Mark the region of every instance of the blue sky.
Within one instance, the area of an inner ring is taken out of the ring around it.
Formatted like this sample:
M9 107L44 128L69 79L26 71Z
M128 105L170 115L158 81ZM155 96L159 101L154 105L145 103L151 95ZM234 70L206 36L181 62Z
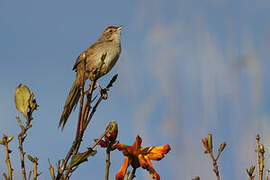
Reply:
M0 0L0 85L0 133L17 136L19 128L15 118L17 114L13 99L13 94L18 84L26 84L33 91L40 106L38 111L34 113L33 127L30 131L25 143L26 152L39 157L39 170L43 172L40 179L49 179L48 166L48 157L53 163L64 157L73 139L76 123L77 111L72 114L63 133L57 128L64 101L76 74L71 70L78 55L98 38L107 25L125 25L122 34L122 54L115 68L105 77L99 80L104 86L113 74L118 73L119 77L112 90L107 101L102 103L85 135L82 150L93 143L93 139L100 135L109 121L116 120L119 124L119 139L122 143L132 144L137 134L142 136L144 145L160 145L169 143L173 150L160 162L154 164L162 179L189 179L198 175L203 179L215 179L209 159L203 152L201 138L213 132L215 144L226 141L228 145L221 158L220 168L223 179L243 179L247 177L245 169L255 162L255 134L262 134L266 149L270 147L270 93L269 77L270 22L269 1L265 0L252 1L240 0L235 1L215 0L190 1L178 0L163 1L159 0L117 1L22 1L14 1ZM91 160L80 167L73 175L73 179L99 179L104 177L105 152L98 148L98 154ZM111 180L121 165L123 158L120 152L113 152L112 161ZM11 145L14 168L19 169L17 144L14 140ZM136 179L150 179L146 171L138 170ZM5 167L4 160L0 159L1 174ZM20 171L15 171L18 180ZM270 164L266 161L266 168L270 168Z

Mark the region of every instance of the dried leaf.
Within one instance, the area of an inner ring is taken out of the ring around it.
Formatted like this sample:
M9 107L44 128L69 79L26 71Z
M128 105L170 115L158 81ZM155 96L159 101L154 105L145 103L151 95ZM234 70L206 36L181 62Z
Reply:
M16 88L15 93L15 102L17 110L20 112L28 119L28 111L29 105L31 94L29 88L26 86L21 84Z

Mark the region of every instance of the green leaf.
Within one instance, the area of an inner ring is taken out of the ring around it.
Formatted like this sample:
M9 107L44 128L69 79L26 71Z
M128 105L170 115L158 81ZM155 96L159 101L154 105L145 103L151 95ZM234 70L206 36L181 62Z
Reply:
M90 147L86 152L80 153L77 154L72 157L70 165L69 164L68 169L71 169L76 166L88 160L86 159L90 156L94 156L97 152L98 151L92 150Z

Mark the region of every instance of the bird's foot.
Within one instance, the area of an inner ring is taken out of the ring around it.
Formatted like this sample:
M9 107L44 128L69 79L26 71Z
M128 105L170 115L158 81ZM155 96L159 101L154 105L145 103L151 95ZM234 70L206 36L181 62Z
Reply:
M96 85L100 93L104 100L105 98L105 101L108 97L108 92L107 94L108 89L106 88L103 89L97 81L96 84Z

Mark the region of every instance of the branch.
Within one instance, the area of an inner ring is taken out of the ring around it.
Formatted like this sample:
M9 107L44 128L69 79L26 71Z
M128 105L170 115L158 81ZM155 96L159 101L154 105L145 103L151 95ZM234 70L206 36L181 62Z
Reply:
M37 172L38 160L38 158L36 157L32 157L32 156L28 154L27 156L29 160L33 163L34 166L33 171L33 180L37 180L37 177L41 174Z
M91 83L90 87L85 94L87 98L83 108L83 102L82 95L84 95L82 91L81 92L80 110L79 112L77 129L76 136L70 149L62 163L61 168L58 168L58 172L57 175L56 180L61 180L59 179L63 176L65 169L66 171L67 164L71 157L73 154L73 156L77 154L83 137L85 131L89 123L92 119L95 113L98 106L104 98L104 94L102 93L101 93L99 98L93 108L88 118L89 113L91 108L92 98L93 91L95 90L95 86L96 80L92 80ZM113 76L113 77L105 89L105 91L108 91L111 86L112 88L113 83L115 82L117 78L117 74ZM68 174L71 172L67 172L64 177L64 179L65 179L69 178Z
M108 128L98 139L91 147L89 147L87 151L82 153L79 153L73 156L71 161L67 167L67 171L64 176L63 178L64 180L69 178L71 176L70 173L74 172L78 167L81 163L85 162L90 155L92 155L92 156L96 154L96 151L93 150L100 142L102 139L106 134L109 130ZM76 167L73 169L71 168Z
M9 153L13 152L12 151L8 149L8 143L12 140L13 136L9 137L9 138L5 135L3 135L2 141L5 149L6 161L6 162L8 169L8 179L11 180L12 180L13 176L12 173L13 169L12 169L10 160ZM4 177L6 177L5 174Z
M18 136L19 144L20 155L21 161L21 170L23 175L23 179L26 180L26 176L25 165L24 157L25 153L23 149L23 143L27 135L26 134L27 130L33 126L30 124L31 120L29 119L28 118L27 123L25 127L24 126L19 117L17 115L16 118L18 122L20 127L21 127L21 131Z
M213 152L213 151L212 134L208 134L208 137L203 139L202 140L203 145L205 149L205 153L209 155L212 161L213 165L213 171L215 172L217 180L220 180L219 170L218 167L217 162L221 154L226 146L226 142L225 142L221 144L220 145L219 149L218 150L218 154L216 158L214 157Z
M93 116L96 111L97 108L100 103L104 98L104 94L101 94L97 102L93 108L87 120L84 125L83 130L84 131L88 125L91 120ZM111 79L109 83L106 87L105 90L108 91L109 91L109 90L113 85L113 84L116 80L118 76L118 74L117 74L115 75L114 75L112 79Z

